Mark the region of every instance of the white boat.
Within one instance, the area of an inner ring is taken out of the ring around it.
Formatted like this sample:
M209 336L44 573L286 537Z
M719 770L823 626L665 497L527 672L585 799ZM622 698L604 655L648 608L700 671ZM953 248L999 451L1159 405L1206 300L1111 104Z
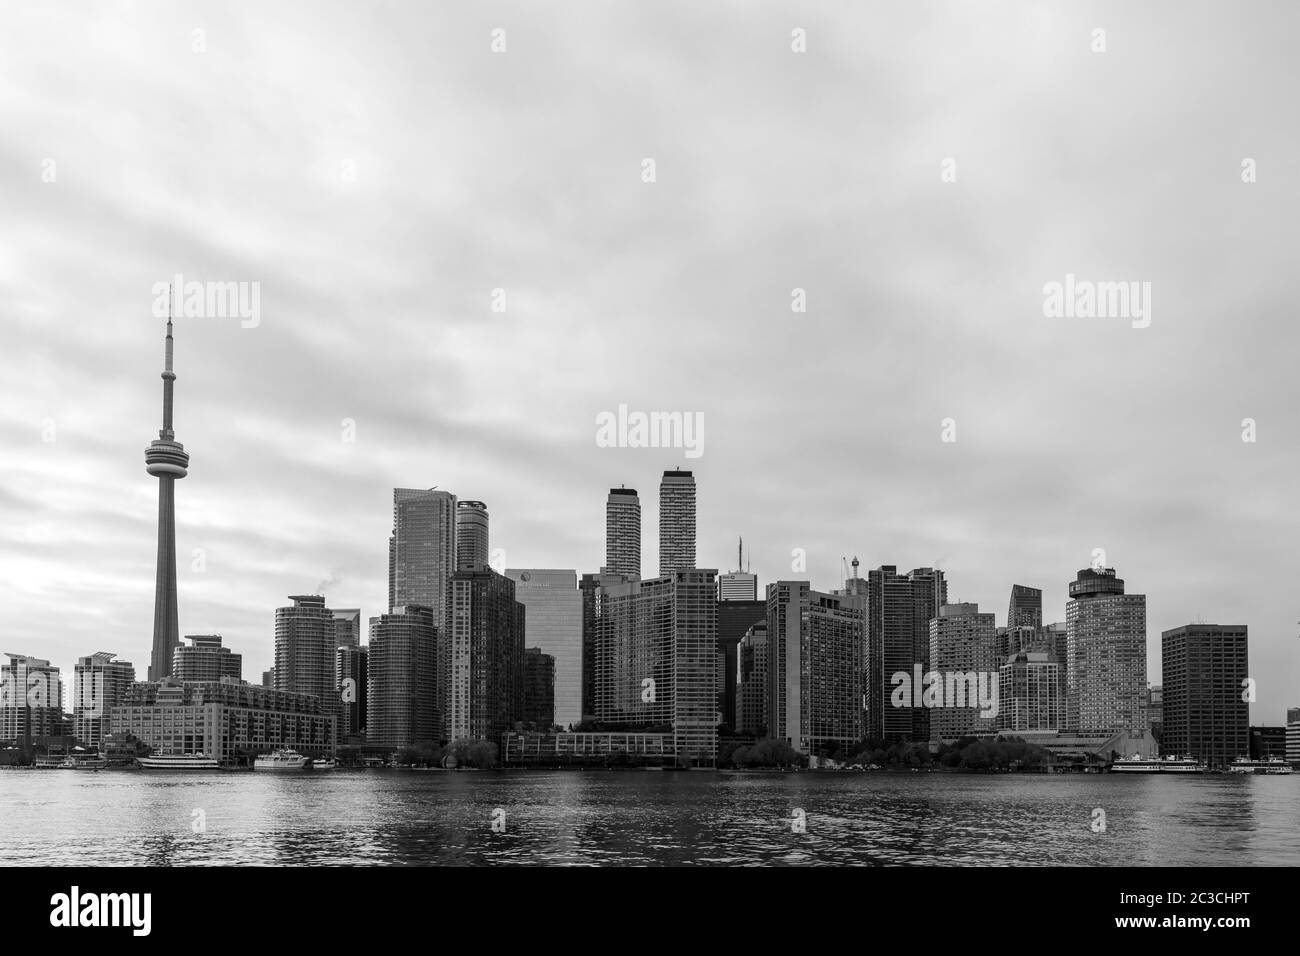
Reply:
M311 769L312 760L296 751L288 748L277 748L270 753L256 756L253 766L254 770L287 771L301 771Z
M219 769L218 760L203 753L187 754L156 754L152 756L135 758L140 767L147 770L214 770Z
M99 770L108 767L108 760L98 755L88 755L86 756L72 756L67 759L63 765L64 768L78 770Z
M53 756L48 755L46 756L39 756L34 758L34 767L37 769L62 769L65 767L67 760L66 756L61 755Z
M1206 764L1197 761L1189 756L1180 757L1168 756L1163 758L1133 755L1117 758L1111 766L1111 772L1132 773L1204 773L1209 769Z
M1288 775L1294 772L1293 768L1283 759L1275 756L1265 760L1254 760L1243 757L1236 758L1228 768L1229 773L1245 774Z
M310 769L315 771L332 770L337 769L337 761L332 758L314 758L310 764Z

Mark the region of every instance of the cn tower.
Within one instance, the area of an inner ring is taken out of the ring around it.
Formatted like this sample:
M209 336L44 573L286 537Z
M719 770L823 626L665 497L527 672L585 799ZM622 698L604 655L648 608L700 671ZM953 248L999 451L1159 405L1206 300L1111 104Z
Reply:
M149 681L157 681L172 674L173 649L179 645L174 504L175 481L186 476L189 457L182 444L174 440L173 417L173 330L169 289L169 310L165 340L165 368L161 375L163 382L163 424L158 437L145 451L147 473L159 478L158 545L152 654L148 674Z

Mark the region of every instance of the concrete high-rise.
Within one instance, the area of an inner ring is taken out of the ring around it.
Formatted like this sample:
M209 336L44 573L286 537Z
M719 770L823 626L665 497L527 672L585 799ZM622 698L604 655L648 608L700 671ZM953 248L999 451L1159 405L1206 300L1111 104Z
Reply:
M184 639L190 643L180 645L174 650L172 676L181 681L216 681L224 677L230 677L237 681L242 680L242 655L233 653L229 648L223 646L222 635L186 635Z
M947 583L943 570L919 567L906 574L899 574L896 566L886 565L868 572L866 581L867 627L866 736L893 741L929 741L928 710L922 706L893 707L891 701L894 674L900 673L913 674L915 665L921 664L923 673L928 670L930 621L939 616L939 609L947 603Z
M1248 631L1245 625L1191 624L1162 632L1162 731L1160 746L1162 755L1181 756L1190 755L1214 767L1225 767L1238 757L1247 757L1249 748L1248 657Z
M277 609L275 615L275 682L277 691L314 695L320 699L322 713L338 715L339 697L335 680L336 654L336 627L333 612L325 606L325 597L317 595L289 596L294 605Z
M641 570L641 510L637 490L620 487L609 491L606 506L606 561L601 573L620 574L639 578Z
M485 566L480 569L457 571L451 579L450 668L447 726L450 740L475 739L498 743L501 735L523 718L525 607L516 599L515 581Z
M446 682L450 673L449 648L450 598L450 577L456 571L457 553L456 543L457 499L451 493L434 489L425 490L398 488L394 490L393 534L390 540L390 608L416 606L432 608L438 633L436 660L436 688L434 706L440 722L438 733L447 737L446 717L449 688Z
M370 638L368 646L367 717L367 738L370 743L395 748L439 739L440 721L436 699L438 642L440 619L432 608L415 605L394 607L390 612L370 619Z
M146 471L159 479L158 534L153 637L148 679L153 682L171 675L174 648L180 643L177 595L174 488L176 480L186 477L189 458L182 444L176 441L173 426L173 386L176 376L173 370L173 328L170 306L165 338L165 367L162 373L163 387L162 427L158 437L145 451Z
M1007 629L1025 627L1036 629L1042 627L1042 590L1018 584L1013 584L1010 599L1007 620Z
M749 572L739 571L723 573L719 578L719 600L724 602L733 601L757 601L757 575Z
M1042 733L1059 731L1064 710L1058 664L1050 659L1045 651L1021 651L1013 653L999 668L997 730L1001 732L1029 732Z
M581 711L583 718L594 717L597 711L597 649L599 637L598 628L608 587L638 580L640 576L605 571L598 573L587 573L582 575L578 584L582 605L582 700Z
M79 658L74 671L73 734L81 744L92 750L98 749L109 732L110 709L122 702L135 679L135 668L131 662L113 660L116 655L110 652L98 652L92 655Z
M659 575L662 577L678 571L694 570L696 561L696 486L692 471L670 470L663 473L659 491Z
M768 666L767 627L765 619L750 627L739 644L737 654L738 660L736 722L736 733L766 736L768 725L767 703L768 699L767 672Z
M671 728L677 758L696 766L715 766L717 757L717 726L721 717L718 696L720 657L718 651L716 569L694 569L652 579L611 583L596 590L598 603L595 690L597 720L624 726Z
M1114 569L1088 569L1079 570L1076 580L1070 583L1066 613L1066 673L1067 697L1066 730L1081 733L1145 732L1144 705L1147 689L1146 654L1146 612L1145 595L1126 594L1124 581L1116 576Z
M942 605L937 616L929 621L929 642L928 661L922 672L935 672L943 675L945 695L941 706L930 708L930 733L932 741L951 741L968 734L990 732L996 728L996 714L981 715L978 695L986 689L992 689L1000 671L996 645L997 629L993 612L981 613L974 602ZM948 698L950 691L960 693L961 701ZM974 673L974 685L964 676ZM951 680L953 674L963 676Z
M812 755L825 755L853 746L865 736L863 718L865 618L863 603L854 596L814 592L806 581L779 581L767 586L768 736L786 740L795 750Z
M566 728L581 721L583 716L583 595L578 589L578 576L576 570L530 569L507 569L505 573L515 584L515 599L525 607L525 644L552 658L554 683L552 722Z
M487 566L490 560L489 539L489 515L486 505L482 501L459 500L456 509L456 570L475 570Z

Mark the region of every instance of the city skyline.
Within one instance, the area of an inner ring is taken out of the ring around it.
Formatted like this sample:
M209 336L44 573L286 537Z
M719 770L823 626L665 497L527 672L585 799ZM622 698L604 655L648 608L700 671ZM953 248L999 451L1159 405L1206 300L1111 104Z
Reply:
M1275 172L1299 144L1258 90L1284 65L1281 32L1262 23L1176 24L1137 9L1108 13L1113 51L1091 58L1085 16L1039 10L1024 27L994 11L946 11L923 30L891 31L893 13L804 18L814 56L792 63L787 22L739 24L708 10L692 20L714 46L697 76L672 65L680 35L647 21L648 59L600 95L612 112L629 99L637 126L594 148L568 86L589 78L573 65L548 78L555 43L586 44L605 78L626 67L600 16L544 26L524 9L511 11L511 51L501 58L447 35L487 33L468 12L449 12L447 34L393 36L338 8L348 26L313 50L291 42L299 22L270 11L263 40L249 47L238 11L212 11L200 76L183 17L165 14L129 41L90 11L74 30L61 11L26 30L74 53L67 63L40 63L0 38L0 49L50 95L15 99L12 125L0 135L0 195L23 242L1 266L17 330L0 382L0 436L14 469L0 497L1 563L12 650L54 662L67 680L77 659L106 647L144 673L150 662L159 490L139 469L140 442L157 415L155 285L172 277L262 283L261 319L176 317L182 399L175 428L196 456L176 506L179 635L220 633L252 676L272 665L275 611L289 594L317 593L370 619L384 613L392 489L435 486L486 504L507 566L598 571L604 559L604 497L621 483L644 490L642 568L658 568L656 475L689 467L698 482L698 565L725 569L743 532L760 585L797 578L824 592L842 586L841 559L946 571L951 598L1002 613L1013 582L1042 590L1044 622L1064 621L1068 584L1098 549L1147 602L1147 673L1156 683L1161 632L1199 621L1249 625L1259 696L1250 721L1277 724L1299 689L1296 517L1289 486L1300 435L1291 408L1285 214L1297 186ZM386 104L427 65L379 77L347 64L327 79L345 36L370 58L395 45L422 63L455 63L446 79L449 123L462 130L478 111L501 121L472 148L446 136L439 164ZM1150 328L1042 316L1042 283L1072 274L1151 277L1157 303ZM705 450L598 447L595 416L619 408L700 411L709 421ZM1189 96L1146 83L1190 47L1225 65L1172 119L1114 110L1126 85L1140 81L1156 103ZM145 104L159 120L126 134L75 104L89 76L104 75L103 96ZM304 110L301 128L287 130L236 80L245 63ZM558 102L546 148L510 98L523 75ZM1183 229L1187 193L1204 198L1200 216L1232 223L1241 258L1226 272L1220 234ZM1010 80L999 54L1042 48L1013 66L1021 87L990 116L964 91ZM137 42L149 45L175 85L140 88L129 69ZM1215 142L1224 110L1271 132L1267 141ZM281 129L264 144L216 122L222 109L247 110L254 129ZM1137 146L1140 157L1080 145L1086 129ZM528 150L539 151L521 189L491 200ZM45 137L48 111L87 120L86 130ZM590 193L555 189L578 168L596 171ZM182 116L196 119L193 139L156 139ZM735 147L709 137L717 114L731 117ZM926 83L904 82L915 59L937 65ZM1260 161L1259 182L1238 181L1242 156ZM299 99L303 60L323 85ZM971 42L989 57L943 64ZM653 186L638 178L645 155L660 162ZM942 184L939 163L951 154L959 177ZM789 310L794 287L807 290L807 312ZM1240 440L1245 417L1258 421L1258 442ZM898 125L892 145L874 143L883 123ZM663 96L683 105L670 118L654 106ZM636 97L637 83L662 84L652 100ZM941 421L953 418L957 442L941 442ZM260 211L270 190L284 197L274 214ZM806 551L806 573L791 570L792 549ZM39 178L47 156L58 162L55 182ZM766 128L788 129L790 142L771 144ZM739 107L756 90L754 125ZM798 428L800 454L779 447ZM74 610L51 632L53 608ZM352 158L356 182L337 176Z

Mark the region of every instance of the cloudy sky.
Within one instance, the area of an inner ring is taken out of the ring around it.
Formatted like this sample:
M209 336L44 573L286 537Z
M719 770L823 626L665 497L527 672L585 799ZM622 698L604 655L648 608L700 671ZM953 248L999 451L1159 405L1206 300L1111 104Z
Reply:
M1159 682L1159 631L1195 621L1249 624L1256 722L1278 722L1300 699L1297 527L1296 216L1300 187L1293 38L1300 17L1285 4L871 4L639 4L195 3L7 4L0 39L0 580L4 650L50 657L70 675L76 656L107 649L148 668L158 492L142 456L159 428L163 322L153 314L154 284L171 279L259 284L259 317L182 317L177 324L176 433L193 458L177 494L181 633L222 632L255 682L272 657L274 608L321 588L333 605L383 611L392 487L440 487L489 504L492 538L510 566L596 569L602 562L604 493L621 482L642 491L645 571L657 569L657 480L665 467L693 467L699 483L699 563L730 570L742 534L761 582L805 575L823 590L839 585L842 561L946 568L953 600L977 601L1003 624L1012 582L1044 588L1046 617L1063 621L1067 584L1100 547L1132 591L1148 594L1150 680ZM595 417L619 407L704 414L704 451L596 447ZM1151 283L1149 328L1123 318L1046 318L1043 286L1066 278ZM807 551L807 575L790 572L794 548ZM807 311L792 312L792 289L806 290Z

